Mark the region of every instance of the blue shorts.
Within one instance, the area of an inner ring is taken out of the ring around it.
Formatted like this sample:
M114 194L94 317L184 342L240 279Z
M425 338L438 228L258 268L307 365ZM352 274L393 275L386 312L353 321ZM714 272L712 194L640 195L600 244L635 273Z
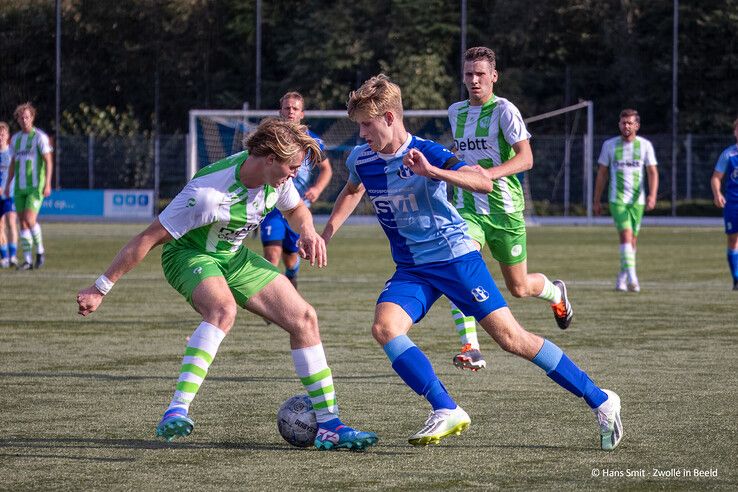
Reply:
M293 231L282 214L278 209L274 209L266 215L260 226L260 233L261 241L263 246L275 244L280 242L284 251L291 253L295 253L299 251L297 243L299 239L299 234Z
M9 198L0 199L0 218L6 213L11 212L15 212L16 210L13 198Z
M453 302L468 316L473 316L479 321L492 312L507 305L488 270L480 253L475 251L449 261L428 263L421 265L405 267L398 267L395 273L387 282L384 289L380 294L377 303L390 302L398 305L410 316L414 323L422 319L433 304L441 295L445 295Z
M729 235L732 234L738 233L738 203L726 203L726 204L723 210L723 214L725 227L725 233Z

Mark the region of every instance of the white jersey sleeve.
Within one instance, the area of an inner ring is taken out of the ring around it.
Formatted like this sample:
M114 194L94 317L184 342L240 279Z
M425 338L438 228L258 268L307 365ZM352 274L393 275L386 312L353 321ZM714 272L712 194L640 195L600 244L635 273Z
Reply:
M500 117L500 128L503 133L505 139L511 146L517 143L530 138L531 134L528 132L520 112L516 106L510 102L506 102L501 108Z
M50 143L50 140L47 134L43 132L38 132L38 142L37 144L39 152L43 155L47 154L52 152L52 147Z
M598 163L606 167L609 167L612 153L610 149L611 147L611 140L606 140L602 145L600 154L598 159Z
M644 147L642 153L643 164L646 166L653 166L657 165L657 162L653 145L649 140L644 139L642 142Z
M200 187L196 180L192 180L184 188L159 215L159 220L163 227L177 240L189 231L217 221L220 207L223 197L223 193L210 187Z
M298 206L298 205L301 200L300 195L295 186L292 179L288 179L284 184L277 188L278 197L275 207L281 211L290 210Z

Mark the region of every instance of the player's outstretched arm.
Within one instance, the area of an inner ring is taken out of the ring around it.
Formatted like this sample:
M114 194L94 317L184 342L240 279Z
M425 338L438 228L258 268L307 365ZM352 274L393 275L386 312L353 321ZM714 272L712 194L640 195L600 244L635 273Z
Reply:
M316 266L320 268L327 265L327 256L325 242L321 236L317 234L313 222L312 215L306 205L301 200L296 207L290 210L282 212L285 218L293 230L299 231L300 237L298 244L300 256L308 260L311 266Z
M331 214L321 235L327 244L355 209L364 194L365 189L362 183L354 184L348 181L338 196L336 200Z
M442 180L452 185L474 192L488 193L492 191L493 187L493 183L487 176L479 166L465 166L457 170L448 170L439 168L431 165L425 156L421 152L416 149L410 149L403 158L403 163L416 174L433 179Z
M144 231L134 237L119 251L106 271L94 284L78 292L77 299L79 315L85 316L95 311L101 303L105 294L111 289L114 283L126 273L138 265L155 246L168 242L173 238L161 224L157 218Z
M504 177L513 175L530 170L533 166L533 155L529 140L526 139L511 145L516 155L507 161L498 166L494 166L484 170L489 179L495 180Z

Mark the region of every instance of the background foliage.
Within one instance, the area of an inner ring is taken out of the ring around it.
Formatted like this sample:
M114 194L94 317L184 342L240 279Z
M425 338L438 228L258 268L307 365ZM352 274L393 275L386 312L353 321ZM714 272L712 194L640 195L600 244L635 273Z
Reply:
M85 106L114 107L122 114L129 110L142 130L152 129L155 79L160 79L162 133L186 132L187 111L192 108L238 108L255 102L255 0L62 0L62 110L73 114ZM546 0L489 1L469 0L467 46L483 44L496 49L501 77L496 92L515 101L525 116L543 112L583 98L595 100L596 133L612 133L620 108L633 105L643 114L643 133L670 132L671 97L672 0ZM273 107L286 90L302 90L311 109L341 109L349 92L370 76L383 70L402 85L408 108L443 108L459 98L460 2L437 0L283 0L263 4L262 107ZM727 132L738 110L738 0L707 0L681 3L679 67L680 132ZM53 129L55 16L54 2L46 0L6 0L0 3L0 118L9 120L17 103L30 100L39 107L39 127Z

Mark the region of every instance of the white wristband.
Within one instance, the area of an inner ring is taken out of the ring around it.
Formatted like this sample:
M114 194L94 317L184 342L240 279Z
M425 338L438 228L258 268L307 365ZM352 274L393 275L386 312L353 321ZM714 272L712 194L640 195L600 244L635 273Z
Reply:
M113 287L114 283L103 274L95 282L95 287L99 290L102 295L106 295Z

